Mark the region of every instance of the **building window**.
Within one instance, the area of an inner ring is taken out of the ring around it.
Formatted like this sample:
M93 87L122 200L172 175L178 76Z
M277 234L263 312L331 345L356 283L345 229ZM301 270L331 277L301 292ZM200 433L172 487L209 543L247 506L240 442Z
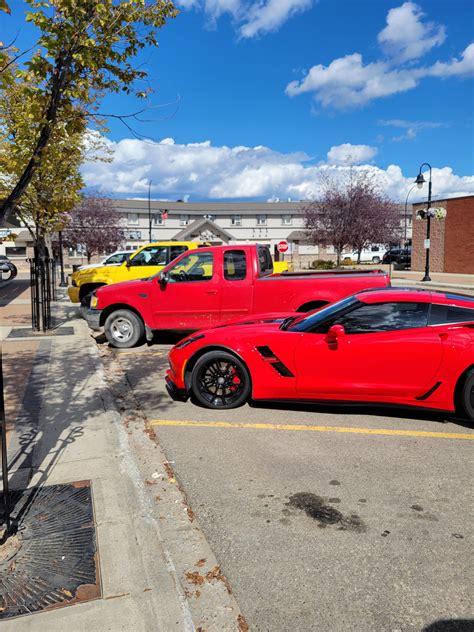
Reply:
M216 219L216 215L210 214L206 214L202 217L204 217L204 219L214 222Z
M292 224L292 216L289 214L286 214L282 215L282 225L285 226L291 226Z
M179 225L182 226L187 226L189 223L189 215L185 214L181 214L180 216Z
M137 230L129 230L129 238L135 240L142 240L141 231Z
M257 214L256 218L257 226L265 226L267 223L267 215L265 214Z
M242 216L240 215L232 215L231 218L231 225L234 226L241 226L242 222Z
M140 224L139 223L139 217L138 213L128 213L128 223L134 225Z
M153 221L154 225L162 225L164 224L164 220L161 213L157 213L153 214Z

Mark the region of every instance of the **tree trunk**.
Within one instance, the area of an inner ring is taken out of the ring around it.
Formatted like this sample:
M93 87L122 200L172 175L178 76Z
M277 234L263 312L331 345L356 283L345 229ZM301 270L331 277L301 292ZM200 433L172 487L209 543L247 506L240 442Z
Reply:
M339 268L340 266L341 255L342 249L338 248L337 250L336 248L336 267Z

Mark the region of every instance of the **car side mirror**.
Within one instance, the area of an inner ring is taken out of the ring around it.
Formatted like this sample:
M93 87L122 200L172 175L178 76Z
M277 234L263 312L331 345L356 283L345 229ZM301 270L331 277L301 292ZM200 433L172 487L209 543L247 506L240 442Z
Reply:
M331 326L328 331L326 335L326 340L329 346L337 346L339 339L343 337L346 333L344 328L341 324L336 324Z
M163 288L169 281L169 276L168 272L162 271L159 276L159 283Z

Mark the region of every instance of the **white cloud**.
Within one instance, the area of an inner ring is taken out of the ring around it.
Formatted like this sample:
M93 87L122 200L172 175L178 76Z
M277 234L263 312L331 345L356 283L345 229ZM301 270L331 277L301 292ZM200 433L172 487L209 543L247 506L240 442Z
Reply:
M83 168L83 176L88 187L101 189L110 194L129 197L146 196L150 179L152 183L151 191L154 198L183 199L185 195L190 195L192 199L224 199L229 200L242 198L265 199L276 196L283 200L289 197L297 200L312 197L317 193L319 180L322 174L343 174L350 168L349 164L313 164L305 153L281 153L264 146L252 147L239 146L235 147L213 146L209 141L185 144L176 143L173 139L165 139L158 143L133 139L125 139L118 142L105 141L114 158L109 163L93 162L86 163ZM448 165L432 171L433 197L474 194L474 176L456 176ZM391 165L385 170L373 165L354 166L353 169L365 169L375 174L388 194L397 200L404 200L408 189L415 177L405 178L399 166ZM368 160L374 155L375 149L368 146L347 144L329 149L328 158L344 154L344 147L362 160Z
M425 14L418 5L411 2L406 2L399 7L389 10L387 17L387 25L378 35L378 41L386 54L400 62L404 62L409 60L418 59L434 47L442 44L445 40L445 26L438 26L431 22L423 24L421 20Z
M327 160L329 164L336 165L355 165L369 162L377 153L377 148L362 144L356 145L347 143L331 147L327 154Z
M244 38L250 38L262 33L275 31L293 15L311 8L313 0L267 0L265 4L257 3L251 7L246 21L240 28L240 35Z
M425 121L410 121L399 119L393 119L389 120L382 120L378 121L379 125L398 128L407 130L404 134L392 138L393 141L411 140L415 139L419 131L426 129L433 129L446 127L450 126L446 123Z
M203 10L210 20L211 24L215 24L222 15L229 14L234 20L241 38L250 38L277 30L294 15L312 8L314 0L256 0L252 2L247 0L179 0L178 4L184 9Z
M363 106L374 100L414 89L424 77L448 78L456 76L462 78L474 74L474 43L469 44L462 53L460 59L453 59L447 62L438 61L430 66L415 65L406 63L417 59L434 47L443 43L445 39L445 28L431 23L423 23L421 20L424 15L419 6L411 2L406 2L399 7L389 11L387 17L387 26L378 34L378 40L390 58L364 63L361 53L356 52L333 60L328 65L318 64L310 68L302 79L290 82L285 91L288 96L292 97L305 93L312 93L315 102L325 107L340 109Z
M449 62L437 62L429 68L427 73L431 76L446 78L452 76L468 76L474 74L474 43L471 43L461 54L461 60L454 59Z
M362 55L355 53L332 61L328 66L318 65L311 68L305 78L301 82L293 81L286 87L286 95L295 96L303 93L310 92L314 94L314 99L325 107L330 106L340 109L350 106L361 106L374 99L405 91L415 87L418 81L417 71L411 70L393 70L384 62L377 62L364 65Z

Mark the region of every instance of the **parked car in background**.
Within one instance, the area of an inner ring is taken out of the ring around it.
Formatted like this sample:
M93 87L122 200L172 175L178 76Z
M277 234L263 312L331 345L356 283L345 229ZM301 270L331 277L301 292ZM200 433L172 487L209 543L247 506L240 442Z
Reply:
M390 285L389 275L380 270L353 270L273 273L273 263L269 248L259 244L234 245L197 248L180 256L155 277L100 287L93 294L85 316L90 328L100 331L103 326L107 339L112 346L119 348L132 348L146 337L151 340L154 331L167 330L187 332L258 314L297 311L305 312L318 309L327 304L366 288L386 287Z
M338 401L428 408L458 414L470 420L474 420L474 297L408 288L386 288L360 292L310 314L293 314L284 319L265 320L259 317L200 331L182 340L170 350L166 384L172 399L184 401L189 398L207 408L228 409L242 405L249 400L311 401L316 402Z
M365 248L360 251L360 258L359 255L359 251L357 250L352 251L352 253L343 255L342 259L347 260L349 259L354 262L371 263L378 264L382 262L383 257L387 250L385 246L381 245L372 245Z
M394 256L393 263L395 269L409 269L411 266L411 246L406 248L401 249L399 253Z
M17 269L13 262L9 260L6 255L0 255L0 280L4 281L6 280L10 280L14 279L17 275Z
M395 257L397 257L400 253L402 249L399 247L395 248L392 248L387 251L383 256L382 261L383 264L389 264L394 262Z
M128 249L128 251L116 251L112 254L108 255L98 263L87 264L79 266L76 270L81 270L90 269L101 266L114 265L119 265L125 261L129 257L135 252Z

